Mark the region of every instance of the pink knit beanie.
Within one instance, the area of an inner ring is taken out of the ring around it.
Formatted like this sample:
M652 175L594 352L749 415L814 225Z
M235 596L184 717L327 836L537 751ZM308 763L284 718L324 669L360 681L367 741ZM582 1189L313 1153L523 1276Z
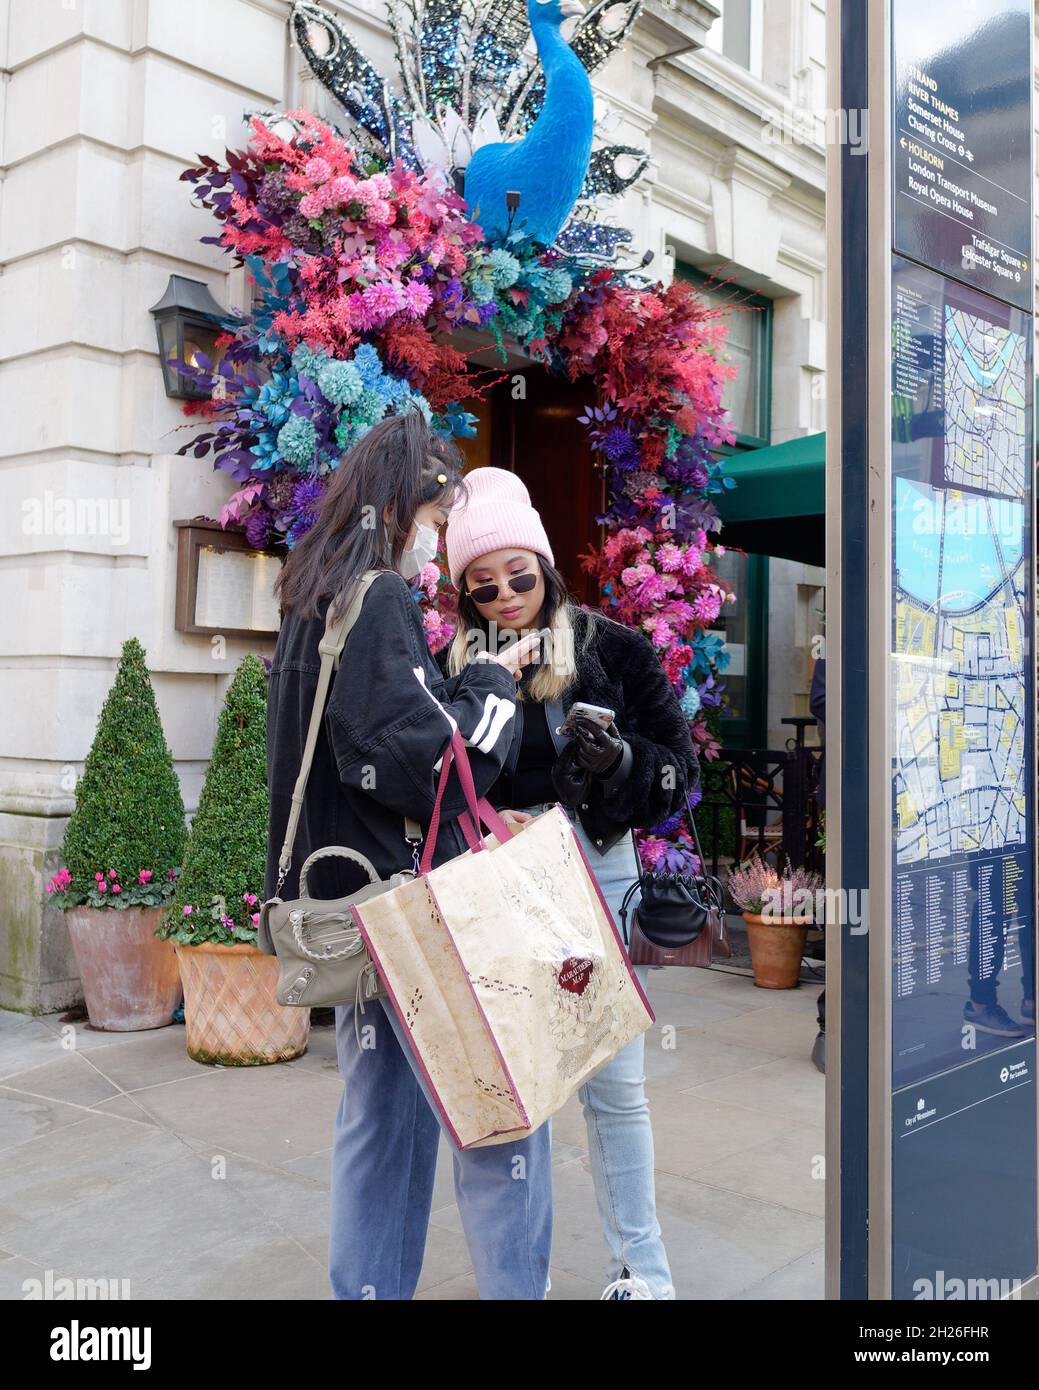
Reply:
M553 553L539 514L531 503L527 488L516 474L496 467L484 466L472 470L464 477L470 494L452 508L447 525L446 544L449 573L455 587L460 588L465 569L476 558L496 550L512 546L534 551L554 563Z

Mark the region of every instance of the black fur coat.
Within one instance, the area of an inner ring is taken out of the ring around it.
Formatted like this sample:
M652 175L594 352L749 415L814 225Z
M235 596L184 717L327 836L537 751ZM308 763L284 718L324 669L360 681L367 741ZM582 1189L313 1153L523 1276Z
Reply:
M649 828L664 821L681 809L688 794L699 786L699 765L687 723L672 687L651 644L643 634L610 619L586 616L581 610L575 620L578 672L576 681L561 700L564 713L576 700L615 709L618 733L630 747L616 773L604 779L588 775L584 780L584 791L576 802L581 824L603 853L632 828ZM566 742L552 771L559 799L573 801L572 778L576 770L575 744ZM591 643L582 651L587 622L595 623ZM554 728L552 712L548 710L550 727Z

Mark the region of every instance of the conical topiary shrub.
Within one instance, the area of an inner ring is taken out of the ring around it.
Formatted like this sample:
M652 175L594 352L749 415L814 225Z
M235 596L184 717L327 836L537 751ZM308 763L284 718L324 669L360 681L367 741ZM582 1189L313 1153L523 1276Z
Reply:
M184 806L173 762L162 728L142 646L135 637L125 641L116 678L101 711L94 739L76 788L74 811L67 825L64 842L65 869L55 882L65 907L85 902L95 906L158 905L168 893L171 879L182 863L187 837Z
M251 654L242 661L227 692L210 763L192 826L184 866L161 934L182 944L256 942L255 921L263 888L269 811L266 765L267 679L261 659Z
M305 1051L309 1034L309 1009L283 1007L277 1003L278 961L256 948L256 926L264 878L269 807L266 774L266 716L267 680L262 663L254 656L245 657L228 690L209 767L192 828L183 872L160 934L174 942L184 988L187 1052L197 1062L222 1065L256 1065L294 1059Z
M75 808L67 826L64 843L65 865L47 887L64 909L91 1025L103 1031L133 1031L169 1025L180 997L179 968L171 945L155 938L164 905L171 900L187 837L183 803L173 761L162 730L142 646L135 638L125 642L115 680L102 708L95 735L76 789Z

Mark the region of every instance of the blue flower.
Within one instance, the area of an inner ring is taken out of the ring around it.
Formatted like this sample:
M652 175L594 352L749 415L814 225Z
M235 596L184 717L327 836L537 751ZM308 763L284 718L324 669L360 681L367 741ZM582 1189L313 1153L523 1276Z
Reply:
M352 360L355 367L360 374L362 382L365 387L374 386L383 375L383 367L377 351L371 344L362 344L356 351Z
M323 351L316 355L306 343L300 342L292 353L291 361L294 370L298 373L313 377L320 363L320 359L326 357Z
M374 387L365 387L352 411L360 423L374 424L381 420L386 412L387 402L383 394Z
M570 295L573 285L571 277L565 270L555 268L546 272L542 277L542 291L546 304L556 304L562 302Z
M319 368L316 378L318 387L327 400L335 406L352 406L360 399L364 386L360 372L354 363L347 361L330 360Z
M680 705L683 713L688 720L692 720L700 710L702 702L699 690L695 685L690 685L681 698Z
M279 431L277 437L278 447L285 459L298 468L308 469L313 466L316 442L316 433L312 421L304 415L292 415Z
M514 285L519 277L522 268L519 260L503 248L495 248L490 254L492 284L498 289L507 289Z

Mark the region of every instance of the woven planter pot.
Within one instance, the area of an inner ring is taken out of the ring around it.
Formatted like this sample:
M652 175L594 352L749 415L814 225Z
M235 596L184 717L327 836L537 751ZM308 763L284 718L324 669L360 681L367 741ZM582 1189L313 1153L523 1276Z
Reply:
M200 1063L230 1066L260 1065L291 1060L305 1053L309 1037L310 1017L309 1009L281 1007L276 1000L278 961L248 944L223 944L176 945L185 999L186 1042L188 1054Z
M162 907L110 909L81 906L66 910L65 919L75 953L90 1023L93 1028L108 1031L131 1031L153 1029L169 1025L181 998L181 981L172 944L154 936L165 912Z
M788 989L797 987L808 927L807 923L765 917L745 912L743 917L746 924L756 986L769 989Z

